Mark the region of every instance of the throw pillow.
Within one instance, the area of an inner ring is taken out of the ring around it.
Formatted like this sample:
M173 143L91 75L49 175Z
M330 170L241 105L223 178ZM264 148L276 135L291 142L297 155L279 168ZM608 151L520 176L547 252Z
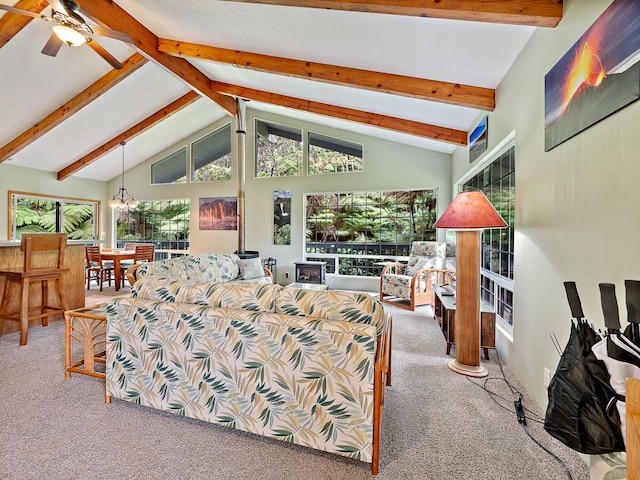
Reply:
M407 268L406 275L414 276L420 269L427 268L442 268L442 259L436 258L424 258L419 260L418 260L416 264L411 267Z
M264 272L261 259L258 257L253 258L245 259L239 259L240 278L247 280L252 279L259 278L264 276Z

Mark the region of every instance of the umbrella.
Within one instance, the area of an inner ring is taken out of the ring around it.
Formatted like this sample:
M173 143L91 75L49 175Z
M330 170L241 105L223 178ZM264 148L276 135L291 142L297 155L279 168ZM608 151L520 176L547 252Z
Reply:
M633 338L637 332L637 315L640 297L640 282L626 279L625 284L627 296L627 306L629 325L626 330L626 334L621 333L617 302L615 292L615 284L600 284L601 300L607 331L607 335L592 347L595 357L604 362L610 377L610 384L617 395L614 402L620 418L620 427L624 440L626 436L626 381L627 377L640 378L640 347L634 343Z
M575 282L565 282L564 284L573 319L569 339L560 359L557 369L548 387L548 405L545 415L544 428L551 435L574 450L587 454L600 454L625 450L620 424L619 411L613 407L617 396L609 382L609 375L604 362L596 358L591 348L601 339L584 317Z

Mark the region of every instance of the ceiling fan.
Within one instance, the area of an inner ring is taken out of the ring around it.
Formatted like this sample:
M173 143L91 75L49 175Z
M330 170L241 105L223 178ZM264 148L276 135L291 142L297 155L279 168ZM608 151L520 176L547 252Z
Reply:
M13 13L30 16L38 19L53 23L53 33L45 45L41 53L55 57L64 43L70 46L79 46L86 43L91 48L115 69L120 69L124 66L93 38L94 35L112 38L133 44L131 37L125 33L94 25L88 25L79 13L82 8L73 0L47 0L52 7L51 16L43 15L26 10L1 4L0 9Z

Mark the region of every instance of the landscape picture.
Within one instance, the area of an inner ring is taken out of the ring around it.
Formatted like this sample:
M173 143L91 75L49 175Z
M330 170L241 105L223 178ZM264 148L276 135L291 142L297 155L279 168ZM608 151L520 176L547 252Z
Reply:
M545 152L549 150L636 100L640 97L640 2L636 0L615 0L585 33L545 76Z
M237 230L238 226L237 209L237 197L210 197L199 199L199 230Z
M276 245L291 245L291 214L291 190L274 190L274 232L273 243Z
M488 116L485 116L471 133L469 137L469 161L470 163L477 159L487 149L488 125Z

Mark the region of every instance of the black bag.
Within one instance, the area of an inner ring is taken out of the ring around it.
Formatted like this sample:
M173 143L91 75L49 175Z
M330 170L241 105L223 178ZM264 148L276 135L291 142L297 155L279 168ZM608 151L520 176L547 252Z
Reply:
M591 348L599 339L592 327L584 319L578 318L572 325L570 336L556 371L548 387L548 404L545 416L544 427L548 433L572 449L585 454L599 454L624 451L625 446L620 427L620 418L615 405L616 393L609 384L609 375L604 362L596 358Z

